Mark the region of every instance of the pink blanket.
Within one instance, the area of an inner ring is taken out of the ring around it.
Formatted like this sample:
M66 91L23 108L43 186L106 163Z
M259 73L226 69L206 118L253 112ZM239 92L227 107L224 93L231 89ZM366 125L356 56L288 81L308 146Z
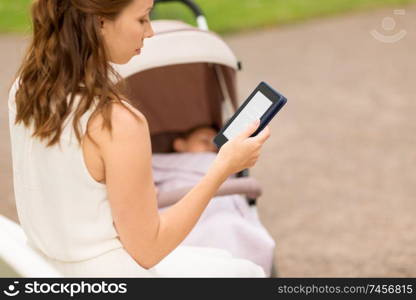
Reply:
M238 194L223 196L217 196L212 199L196 225L183 242L183 245L212 247L226 249L237 257L248 259L263 267L266 273L270 275L275 245L274 241L261 223L257 215L257 211L248 205L245 197ZM209 152L202 153L181 153L153 154L153 175L155 184L159 191L159 196L174 190L186 189L195 185L204 175L215 158L216 154ZM161 204L161 211L169 207Z

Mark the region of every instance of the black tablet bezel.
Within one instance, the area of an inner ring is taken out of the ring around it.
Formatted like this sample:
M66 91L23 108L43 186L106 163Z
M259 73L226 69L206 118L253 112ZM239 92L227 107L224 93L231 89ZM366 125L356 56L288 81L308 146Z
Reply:
M261 121L265 115L266 117L270 110L274 109L276 105L282 102L286 103L286 98L279 93L273 89L265 82L261 82L238 109L235 113L226 123L217 135L213 138L213 143L219 148L229 140L222 134L234 120L241 112L245 107L259 91L265 95L272 103L272 104L263 115L260 119Z

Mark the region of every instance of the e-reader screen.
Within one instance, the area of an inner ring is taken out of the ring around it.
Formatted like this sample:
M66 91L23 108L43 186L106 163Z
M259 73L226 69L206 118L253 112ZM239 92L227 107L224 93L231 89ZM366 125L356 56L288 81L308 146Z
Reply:
M273 102L266 97L261 91L258 91L253 97L250 101L236 117L230 125L224 130L223 135L229 140L236 136L250 124L256 119L260 119L273 103Z

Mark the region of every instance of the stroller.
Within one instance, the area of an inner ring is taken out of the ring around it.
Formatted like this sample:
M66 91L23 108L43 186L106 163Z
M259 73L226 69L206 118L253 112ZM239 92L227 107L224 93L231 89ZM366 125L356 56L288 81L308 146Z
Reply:
M145 41L145 45L140 56L133 57L129 63L125 65L116 66L116 69L126 82L126 95L132 104L146 116L149 126L153 154L173 153L172 146L174 139L190 129L202 125L208 125L219 131L225 123L238 108L238 102L236 84L236 74L241 68L241 64L226 43L216 34L208 30L207 22L199 7L190 0L178 0L192 10L196 17L198 28L177 20L156 20L151 22L155 33L154 37ZM253 214L257 217L256 199L247 197L247 203ZM235 177L249 177L249 169L237 173ZM155 0L154 5L164 2L171 2L175 0ZM270 274L276 277L276 269L273 263Z

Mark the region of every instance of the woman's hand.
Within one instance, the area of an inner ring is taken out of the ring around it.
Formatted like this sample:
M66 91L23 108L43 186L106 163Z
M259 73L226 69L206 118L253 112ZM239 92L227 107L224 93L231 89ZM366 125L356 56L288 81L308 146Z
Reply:
M225 143L221 148L214 163L220 165L221 168L224 168L226 173L230 175L238 172L247 168L253 167L259 158L261 148L270 135L270 129L267 125L256 137L250 137L256 130L260 124L260 120L258 120L248 126L244 131L234 138Z

